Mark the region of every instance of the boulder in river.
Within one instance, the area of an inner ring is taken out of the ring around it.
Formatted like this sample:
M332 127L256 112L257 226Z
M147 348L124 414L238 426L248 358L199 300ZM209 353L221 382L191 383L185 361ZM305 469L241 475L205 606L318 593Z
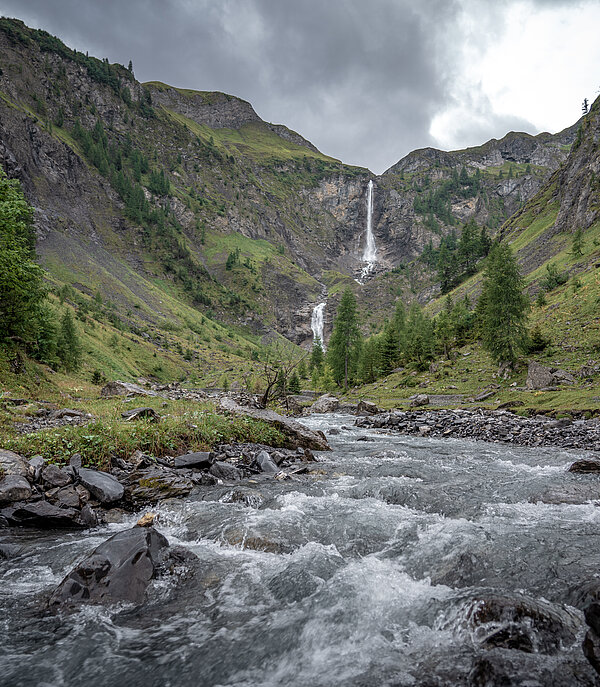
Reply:
M44 500L40 500L32 503L20 502L14 504L10 507L0 511L0 516L4 517L9 525L35 527L43 529L89 527L97 524L97 519L93 511L86 505L80 510L74 508L60 507Z
M117 479L110 474L82 467L79 471L78 476L81 483L96 499L102 503L111 503L120 500L124 494L124 488Z
M368 416L377 414L381 412L377 405L369 401L361 400L356 407L356 415Z
M227 398L222 398L220 402L221 409L238 415L244 416L263 421L273 426L286 435L287 440L286 444L287 448L295 448L299 446L316 450L331 450L323 433L319 431L314 431L296 421L278 414L271 410L250 408L240 406L231 399Z
M168 546L168 540L153 527L136 527L115 534L99 546L67 575L52 595L49 602L50 607L82 603L94 603L109 604L121 601L139 603L143 601L146 589L156 573L161 560L161 554Z
M327 393L319 397L310 407L309 412L312 413L331 413L337 411L340 405L339 399Z
M424 406L429 404L430 402L429 396L425 394L416 394L411 398L410 407L419 407Z
M576 461L569 467L568 471L573 473L594 474L600 474L600 461L594 460L584 459Z
M280 471L275 462L272 459L268 452L263 450L264 451L260 451L256 457L256 462L260 468L262 472L266 473L275 474Z
M600 674L600 603L594 601L586 608L584 613L586 622L590 629L587 632L583 642L583 650L584 654L596 672Z

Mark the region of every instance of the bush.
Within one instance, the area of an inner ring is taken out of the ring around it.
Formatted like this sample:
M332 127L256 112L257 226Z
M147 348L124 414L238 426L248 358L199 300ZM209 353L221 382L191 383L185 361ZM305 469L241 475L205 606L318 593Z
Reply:
M568 280L568 272L561 272L553 262L546 265L546 275L540 280L540 285L544 290L548 292L553 290L559 286L564 285Z

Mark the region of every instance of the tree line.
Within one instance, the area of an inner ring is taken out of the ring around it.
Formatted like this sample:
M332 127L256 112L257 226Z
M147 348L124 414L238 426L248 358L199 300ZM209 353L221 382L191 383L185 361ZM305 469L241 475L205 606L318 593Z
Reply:
M81 349L71 310L66 307L61 314L51 307L47 298L48 290L44 283L44 271L35 261L35 231L33 225L33 209L26 201L18 180L9 180L0 167L0 340L7 344L11 343L24 349L32 358L56 368L73 371L80 367Z
M513 365L521 354L540 342L533 340L526 326L530 305L514 255L507 244L498 242L492 245L487 256L480 297L474 308L467 295L455 302L448 293L441 310L435 317L430 316L415 302L407 311L402 301L398 301L394 312L378 334L366 338L361 335L356 297L349 288L344 291L337 310L327 350L324 354L320 340L314 342L309 364L314 387L332 391L335 386L347 389L351 384L372 382L400 366L412 365L418 369L425 369L433 361L443 356L450 357L452 349L478 339L496 363Z

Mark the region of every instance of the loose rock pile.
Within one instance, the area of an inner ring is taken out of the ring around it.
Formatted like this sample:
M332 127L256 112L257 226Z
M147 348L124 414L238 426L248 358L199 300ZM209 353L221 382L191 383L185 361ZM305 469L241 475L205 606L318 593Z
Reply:
M567 419L556 420L543 416L525 418L504 410L487 411L481 410L393 411L356 419L355 425L360 427L386 429L403 434L437 437L453 437L494 442L504 442L527 446L552 446L600 451L600 422L596 419L571 421Z
M28 461L13 452L0 450L0 526L30 526L44 528L64 527L68 528L89 527L109 520L124 510L133 510L165 499L187 496L195 487L223 482L238 482L249 477L263 476L278 479L289 479L294 475L308 471L306 464L315 460L310 449L277 449L258 444L229 444L216 447L213 452L195 452L167 458L154 458L136 450L128 460L114 459L109 473L82 467L80 455L74 454L65 467L46 463L40 455Z

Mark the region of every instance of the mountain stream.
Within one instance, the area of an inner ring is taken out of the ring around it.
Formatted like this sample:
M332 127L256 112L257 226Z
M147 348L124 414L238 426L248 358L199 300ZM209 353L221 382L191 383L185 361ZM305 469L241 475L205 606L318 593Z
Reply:
M582 590L600 570L600 510L590 496L572 497L594 477L566 473L567 466L584 452L520 448L502 444L396 436L355 428L351 416L322 415L302 421L326 433L334 451L320 454L311 474L280 482L268 476L238 484L203 487L186 499L165 501L158 508L158 528L171 542L185 546L200 558L199 571L188 580L171 575L153 582L144 606L84 606L54 615L43 610L45 600L77 561L116 531L133 526L140 514L126 516L126 521L83 532L1 531L0 542L14 553L0 564L0 684L13 687L34 685L153 686L315 686L332 687L488 685L556 686L596 684L594 675L581 650L585 627L581 606ZM561 503L560 493L570 488L569 503Z

